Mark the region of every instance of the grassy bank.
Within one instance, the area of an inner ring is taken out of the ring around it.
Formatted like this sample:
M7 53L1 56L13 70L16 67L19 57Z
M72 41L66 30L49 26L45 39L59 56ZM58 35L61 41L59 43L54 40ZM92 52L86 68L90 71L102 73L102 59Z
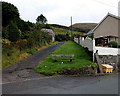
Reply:
M37 46L32 48L28 48L22 49L20 52L19 48L18 48L14 46L10 46L6 48L3 49L2 56L2 68L5 68L11 65L17 63L15 62L19 62L19 61L24 59L31 55L32 55L38 51L42 50L50 46L57 44L59 42L50 42L52 43L41 46Z
M36 72L41 73L47 75L56 75L59 71L70 68L81 68L83 67L94 66L95 68L96 64L91 61L91 57L88 56L88 55L83 48L79 45L71 41L69 41L65 43L57 49L49 56L45 59L44 60L44 61L35 68ZM59 61L55 62L53 61L51 55L53 54L74 54L75 56L73 61L72 62L66 61ZM62 65L61 62L64 62Z
M67 34L71 34L71 31L68 31L70 30L60 28L52 27L52 28L56 35L61 34L65 34L63 35ZM73 31L72 32L74 34L81 34L81 32Z

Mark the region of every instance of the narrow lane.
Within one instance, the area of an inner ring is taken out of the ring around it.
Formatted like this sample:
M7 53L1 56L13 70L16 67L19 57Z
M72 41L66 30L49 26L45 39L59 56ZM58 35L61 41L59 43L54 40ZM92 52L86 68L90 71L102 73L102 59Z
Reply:
M36 53L21 61L9 67L2 70L2 79L3 83L10 82L15 82L23 80L35 78L40 78L45 76L41 74L36 74L33 69L35 68L35 65L36 67L39 63L40 62L45 58L57 48L65 42L61 42L61 43L51 46Z

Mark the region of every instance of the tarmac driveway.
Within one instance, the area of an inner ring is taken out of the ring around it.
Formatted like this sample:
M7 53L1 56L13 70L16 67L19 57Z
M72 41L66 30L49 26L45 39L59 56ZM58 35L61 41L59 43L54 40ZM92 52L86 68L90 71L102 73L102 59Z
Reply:
M39 63L40 62L45 58L57 48L65 42L60 42L60 43L49 47L40 51L36 53L31 56L30 56L27 58L11 66L2 70L2 83L15 82L17 82L30 79L37 78L41 78L45 77L44 75L35 73L33 69L35 68L35 65L36 67Z

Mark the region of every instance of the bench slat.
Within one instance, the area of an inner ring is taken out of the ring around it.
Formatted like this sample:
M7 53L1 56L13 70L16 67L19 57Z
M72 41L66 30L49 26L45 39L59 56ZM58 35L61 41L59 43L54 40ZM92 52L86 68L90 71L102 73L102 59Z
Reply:
M71 60L69 61L73 60L74 56L75 55L66 55L60 54L62 55L52 55L52 59L55 60Z

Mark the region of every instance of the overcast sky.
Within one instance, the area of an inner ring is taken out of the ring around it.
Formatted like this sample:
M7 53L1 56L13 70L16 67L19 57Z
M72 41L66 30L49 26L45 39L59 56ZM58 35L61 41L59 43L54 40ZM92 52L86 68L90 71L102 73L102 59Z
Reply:
M108 12L114 14L114 15L118 15L118 3L120 0L2 0L13 4L18 8L20 15L21 18L26 21L36 22L36 18L41 14L42 14L47 18L48 22L48 23L53 24L57 24L69 26L70 24L70 18L72 15L73 19L73 24L76 23L93 23L97 23L105 17Z

